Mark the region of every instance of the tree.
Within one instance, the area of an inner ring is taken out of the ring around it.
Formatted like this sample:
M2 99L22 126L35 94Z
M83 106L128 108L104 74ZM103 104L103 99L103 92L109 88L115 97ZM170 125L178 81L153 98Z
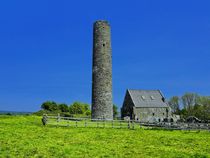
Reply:
M118 108L114 103L113 105L113 117L116 118L118 114Z
M191 115L192 115L198 118L203 120L204 119L203 115L204 117L204 106L200 104L195 104L192 110L191 111Z
M86 116L90 116L91 115L91 111L89 110L88 110L85 112Z
M210 120L210 97L208 96L200 96L199 99L198 104L202 106L202 111L201 109L200 114L201 118L199 119L206 120Z
M204 106L207 105L207 106L210 105L210 97L206 96L200 96L198 99L198 103L204 105Z
M90 110L90 108L89 104L83 103L81 103L83 108L83 112L85 112L89 110Z
M67 104L63 103L58 105L59 110L61 110L63 112L69 112L69 109Z
M53 111L58 110L58 106L57 106L56 102L52 101L47 101L43 103L42 102L41 108L44 110Z
M184 108L190 111L193 107L198 101L199 97L196 93L185 93L181 98Z
M88 111L91 109L88 107L91 107L87 104L78 102L74 102L72 105L71 104L69 108L70 114L86 114L86 112L87 112L88 116L89 114L89 112L86 111Z
M206 121L210 120L210 97L208 96L199 96L198 94L194 93L185 93L181 98L182 103L184 107L184 108L180 110L179 108L178 113L176 112L174 113L181 115L181 117L186 118L189 116L194 116L201 120ZM179 100L177 96L175 96L171 98L168 103L170 103L169 104L173 111L174 109L175 111L176 107L179 107Z
M171 107L173 113L178 113L180 110L179 97L178 96L174 96L168 101L170 102L168 102L170 107Z

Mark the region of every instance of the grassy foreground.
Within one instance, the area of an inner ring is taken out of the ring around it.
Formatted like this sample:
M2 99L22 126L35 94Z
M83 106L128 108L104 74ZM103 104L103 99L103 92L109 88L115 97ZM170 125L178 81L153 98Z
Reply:
M199 132L152 130L137 129L133 130L126 129L92 128L59 127L59 128L48 126L44 128L41 124L41 117L31 116L0 116L0 157L65 157L126 157L131 158L142 157L181 157L179 158L188 157L210 157L210 132Z

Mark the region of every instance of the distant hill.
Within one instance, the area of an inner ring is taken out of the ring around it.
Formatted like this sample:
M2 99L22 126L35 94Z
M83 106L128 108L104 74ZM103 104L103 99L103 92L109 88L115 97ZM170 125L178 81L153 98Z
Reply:
M17 115L21 115L32 114L32 112L25 112L11 111L1 111L0 109L0 115L6 114Z

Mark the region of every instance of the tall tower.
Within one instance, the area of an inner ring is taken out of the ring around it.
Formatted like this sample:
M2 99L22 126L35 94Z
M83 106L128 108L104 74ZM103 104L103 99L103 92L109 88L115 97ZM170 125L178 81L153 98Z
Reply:
M113 112L112 91L112 59L111 46L110 27L109 23L107 21L103 21L99 20L101 21L97 21L94 23L93 34L93 57L92 78L92 119L103 118L108 120L112 120L113 118Z

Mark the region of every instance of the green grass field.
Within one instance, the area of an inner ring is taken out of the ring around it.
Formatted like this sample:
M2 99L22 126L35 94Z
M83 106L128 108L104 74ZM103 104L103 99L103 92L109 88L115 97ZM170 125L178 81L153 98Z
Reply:
M190 131L192 132L184 131L149 130L143 129L137 129L133 130L125 129L99 128L88 128L62 127L42 126L41 121L41 117L31 116L0 116L0 157L4 158L7 157L77 157L126 157L131 158L142 157L140 158L149 157L181 157L179 158L188 157L210 157L210 132L204 131L200 132Z

